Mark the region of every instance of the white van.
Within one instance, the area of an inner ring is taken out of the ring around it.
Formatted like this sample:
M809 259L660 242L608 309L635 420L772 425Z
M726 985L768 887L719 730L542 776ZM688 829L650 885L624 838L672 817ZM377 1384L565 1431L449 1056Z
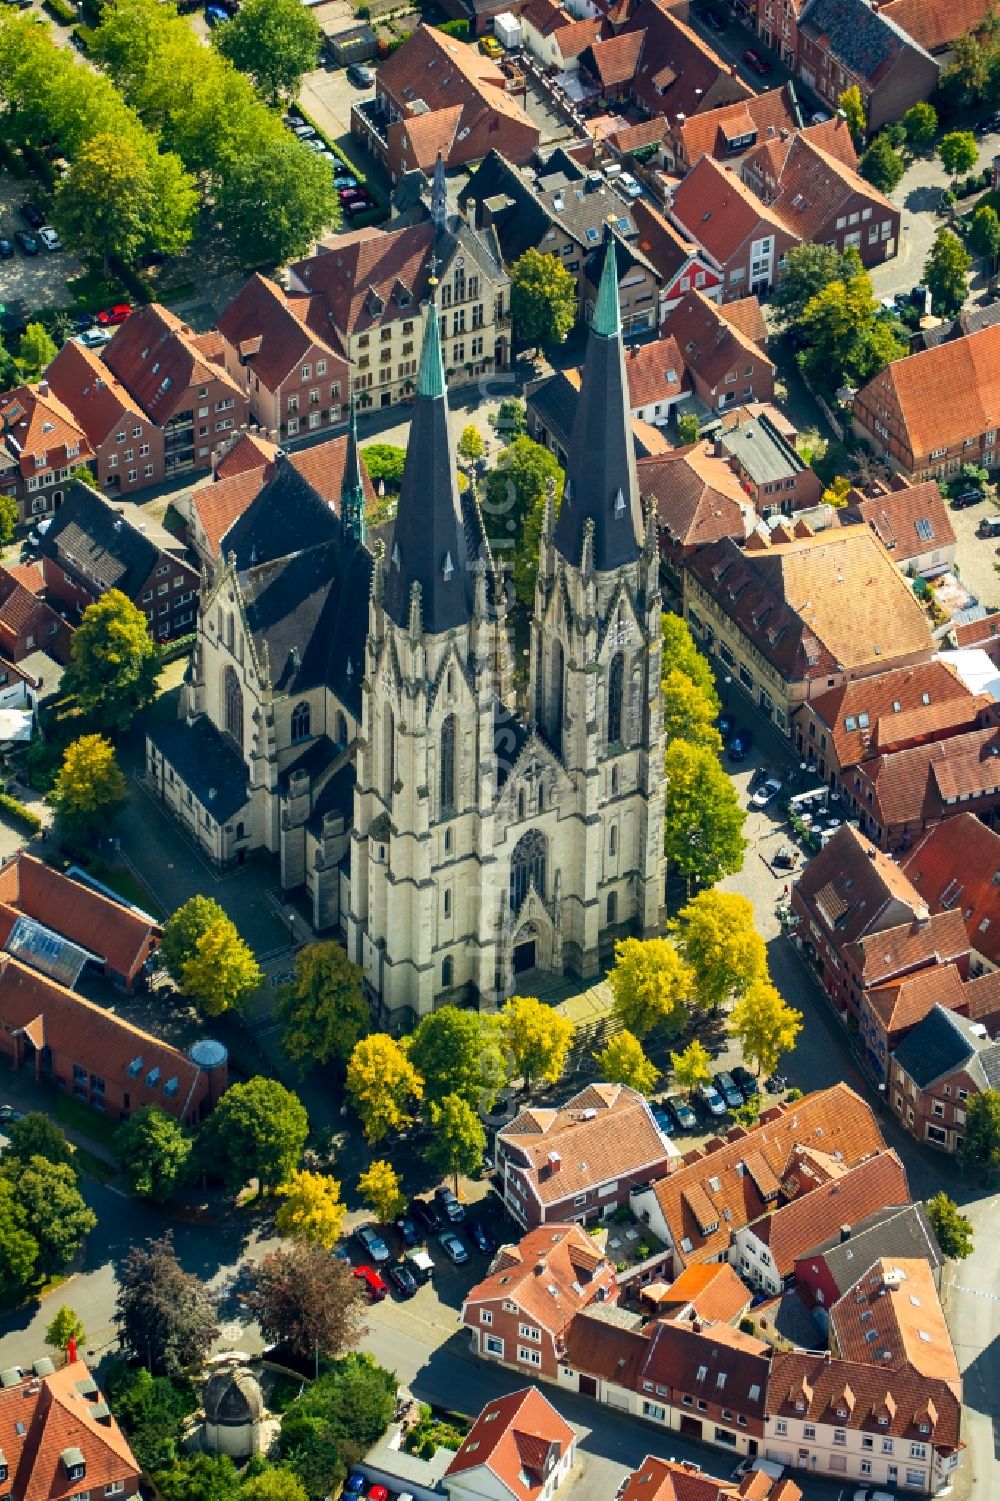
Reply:
M733 1480L739 1480L751 1473L759 1472L764 1474L774 1481L780 1479L784 1473L784 1466L777 1462L765 1459L747 1457L737 1466L732 1476Z

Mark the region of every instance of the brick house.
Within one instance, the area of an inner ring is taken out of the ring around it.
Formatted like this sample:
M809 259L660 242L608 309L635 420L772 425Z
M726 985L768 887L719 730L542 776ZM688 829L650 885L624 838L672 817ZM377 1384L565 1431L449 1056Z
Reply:
M825 1239L795 1260L794 1281L797 1293L809 1308L828 1310L856 1283L859 1267L870 1267L882 1256L894 1261L901 1257L921 1258L939 1281L944 1260L922 1203L885 1205L864 1219L851 1224L844 1223Z
M335 427L342 422L349 391L349 365L335 335L321 336L306 324L308 298L285 293L277 284L258 273L252 276L217 320L222 356L228 374L245 390L251 417L268 434L283 438Z
M886 16L914 39L919 45L932 54L946 53L960 36L977 29L986 18L991 8L991 0L883 0L882 8Z
M545 68L553 67L559 72L575 72L579 65L579 55L605 31L605 22L598 16L578 18L553 0L530 0L521 11L519 17L525 49Z
M910 486L896 477L891 485L878 485L864 494L854 491L848 493L847 504L841 513L841 521L859 521L868 524L893 555L896 564L905 575L932 577L951 568L955 560L956 540L951 521L936 481L930 480Z
M565 1334L575 1314L594 1303L616 1302L618 1291L614 1265L605 1258L597 1243L578 1224L546 1223L527 1233L517 1245L504 1245L492 1262L487 1276L468 1291L462 1306L462 1322L471 1332L473 1353L539 1378L555 1382L565 1351Z
M727 536L743 542L756 524L756 513L727 461L716 452L714 443L700 442L641 460L637 467L640 489L645 505L655 509L662 568L679 595L682 586L681 572L685 559L698 547Z
M581 69L596 82L607 99L629 99L645 106L651 115L689 115L750 97L753 91L739 78L737 69L722 59L686 22L681 11L669 8L662 0L640 0L615 36L595 42L581 57Z
M681 234L698 245L724 283L723 301L764 294L771 289L788 250L801 242L802 236L794 232L747 187L735 169L724 166L708 155L702 157L673 192L669 217Z
M706 408L714 412L756 401L771 401L774 393L774 365L757 342L744 331L744 321L747 311L760 316L755 297L720 306L706 298L700 291L691 289L664 321L664 334L676 341L689 374L692 388Z
M830 110L837 111L841 94L850 86L859 87L870 133L874 133L889 121L898 120L912 104L929 97L938 85L940 64L880 7L874 9L861 0L807 0L798 18L796 72Z
M557 1109L527 1108L496 1134L496 1153L504 1204L516 1222L526 1228L571 1221L583 1224L605 1220L628 1201L631 1188L669 1173L678 1160L677 1148L659 1131L643 1096L623 1085L592 1084Z
M989 818L1000 806L1000 728L989 725L956 733L933 742L873 755L853 771L852 792L862 829L884 849L906 850L919 835L959 811L975 811L980 817Z
M1000 970L1000 836L970 812L962 811L932 829L900 860L901 869L933 913L953 909L961 911L972 951L969 971L974 977Z
M657 329L660 321L660 292L659 277L655 268L633 242L609 227L600 244L589 252L583 262L582 276L583 310L584 319L589 324L592 320L605 259L613 247L618 275L620 316L624 336L631 337Z
M660 320L674 309L690 289L695 288L714 303L722 300L723 278L694 242L681 235L661 212L645 199L638 199L631 206L631 217L636 229L638 248L654 268L660 279Z
M48 603L30 591L7 569L0 567L0 653L6 662L17 664L36 651L41 650L64 665L69 659L73 629Z
M0 1426L4 1435L0 1463L5 1493L19 1501L66 1501L84 1495L130 1498L140 1496L141 1468L84 1361L76 1358L55 1371L50 1357L37 1360L32 1369L9 1368L0 1392Z
M201 576L188 562L161 547L99 495L83 484L73 483L62 506L39 542L46 587L50 597L81 613L109 589L118 589L145 613L151 635L164 640L193 629Z
M626 1477L619 1492L618 1501L735 1501L744 1497L757 1501L801 1501L801 1490L792 1481L783 1479L775 1480L758 1470L744 1476L737 1482L727 1483L703 1472L699 1465L688 1462L662 1459L647 1455L641 1464Z
M804 0L755 0L757 33L766 46L775 50L786 67L794 70L798 44L798 21Z
M853 406L853 432L873 445L893 469L915 480L953 478L967 462L990 469L997 467L997 432L1000 422L1000 324L932 347L889 364L857 393Z
M128 496L162 480L165 472L163 431L157 422L152 419L96 353L69 339L47 368L46 377L50 392L70 411L77 426L83 431L94 459L92 466L102 490Z
M20 523L27 524L54 513L64 496L66 483L73 471L82 466L94 468L94 456L85 433L68 408L53 395L47 380L43 379L35 384L18 387L0 396L0 448L9 459L11 482L1 487L17 499Z
M449 1501L550 1501L573 1468L576 1450L576 1433L538 1389L531 1386L493 1400L482 1409L441 1479Z
M797 101L786 85L734 103L700 111L692 115L675 115L669 120L666 150L668 168L680 176L689 171L703 155L709 155L723 162L734 162L766 141L780 139L782 133L801 128L801 113Z
M819 504L823 490L822 483L767 411L748 412L743 419L723 428L719 435L719 445L743 488L751 498L758 513L765 518L776 513L791 515L796 511Z
M968 1097L984 1090L1000 1088L1000 1043L992 1042L985 1024L962 1016L941 1005L935 1005L904 1039L893 1054L886 1097L896 1115L913 1137L947 1152L956 1152L963 1141Z

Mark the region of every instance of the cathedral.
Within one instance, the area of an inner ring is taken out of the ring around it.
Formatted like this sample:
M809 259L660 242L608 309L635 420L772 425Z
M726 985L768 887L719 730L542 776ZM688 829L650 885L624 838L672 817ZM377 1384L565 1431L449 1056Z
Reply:
M436 304L429 302L397 515L384 536L369 535L355 425L351 420L339 513L284 461L226 538L226 562L202 590L197 636L177 723L149 733L147 781L211 859L224 868L264 851L278 859L282 889L304 895L316 934L337 934L362 970L380 1022L400 1030L445 1001L495 1007L532 973L594 976L618 936L656 934L663 895L663 824L660 599L655 521L644 523L638 495L613 248L607 251L591 328L561 507L547 502L532 617L526 695L515 701L505 578L493 560L476 500L459 492Z

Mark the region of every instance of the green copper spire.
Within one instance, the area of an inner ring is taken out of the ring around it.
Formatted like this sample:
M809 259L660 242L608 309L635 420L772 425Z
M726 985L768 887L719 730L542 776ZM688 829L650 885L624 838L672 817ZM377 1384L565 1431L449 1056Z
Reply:
M606 242L605 257L592 324L593 332L609 337L617 337L621 333L616 244L613 234L610 234Z
M429 306L424 332L422 351L416 386L416 397L442 398L445 394L445 380L440 339L438 316L436 306L432 300Z
M355 404L352 396L350 403L350 420L340 501L342 526L346 537L356 543L364 543L366 536L366 520L364 490L359 457Z

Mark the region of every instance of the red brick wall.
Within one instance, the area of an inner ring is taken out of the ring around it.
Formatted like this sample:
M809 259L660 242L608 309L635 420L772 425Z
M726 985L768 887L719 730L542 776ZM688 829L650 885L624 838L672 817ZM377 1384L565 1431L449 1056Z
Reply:
M555 1380L558 1372L558 1362L553 1334L550 1330L539 1329L540 1338L537 1342L519 1334L520 1325L538 1329L534 1321L519 1314L504 1310L501 1299L485 1304L477 1304L469 1308L466 1315L466 1325L475 1332L478 1352L483 1358L501 1361L524 1372L528 1377ZM540 1364L518 1361L518 1347L538 1353ZM487 1348L486 1340L490 1336L504 1340L503 1354L493 1354ZM492 1322L488 1325L482 1323L481 1310L488 1312Z

